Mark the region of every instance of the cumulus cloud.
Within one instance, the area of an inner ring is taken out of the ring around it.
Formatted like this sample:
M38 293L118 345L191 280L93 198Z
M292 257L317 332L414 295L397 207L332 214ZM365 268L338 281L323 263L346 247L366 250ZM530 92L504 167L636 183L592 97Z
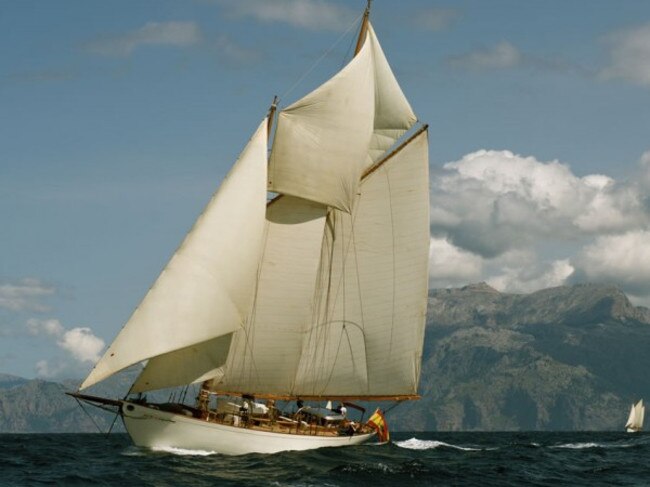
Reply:
M33 318L26 321L26 326L29 333L35 336L39 335L53 337L60 348L70 353L75 360L82 362L89 362L93 363L99 360L101 352L104 349L105 343L102 339L94 335L91 329L87 327L78 327L70 329L66 329L57 319L44 319L42 320Z
M643 194L636 185L619 183L604 175L575 176L568 167L556 161L541 162L532 157L523 157L507 151L488 151L482 150L464 156L461 160L445 164L441 170L432 172L431 227L433 236L446 237L456 246L487 258L494 258L512 249L528 247L537 240L568 241L580 237L619 233L648 224Z
M57 342L60 347L68 351L78 360L82 362L89 362L94 363L100 359L100 354L104 347L104 341L93 334L90 328L84 327L78 327L67 331L62 335L61 339Z
M650 230L634 230L618 235L600 236L592 243L584 247L575 259L576 267L578 272L577 276L582 280L596 282L611 283L621 286L625 291L638 296L650 294Z
M610 63L602 70L601 75L604 79L622 79L643 86L650 87L650 22L638 27L620 31L609 35L605 40L609 48Z
M453 9L433 8L422 9L418 11L414 21L415 25L425 30L434 31L439 31L445 29L459 17L459 12Z
M446 287L454 285L460 285L479 280L482 273L482 261L481 257L456 247L444 238L431 238L430 242L429 261L429 271L431 278L430 285L433 287Z
M170 22L149 22L139 28L121 35L99 39L86 44L85 48L90 52L110 56L128 56L136 49L142 46L166 46L186 47L198 43L201 39L201 30L196 22L182 21L172 21Z
M228 15L235 17L250 17L262 22L278 22L290 24L296 27L314 30L344 30L357 14L348 8L321 0L277 0L273 1L263 0L218 0L218 4L225 10Z
M430 282L432 286L445 287L483 281L504 292L529 292L548 287L579 282L600 282L618 286L638 301L650 304L650 151L646 151L639 159L639 172L628 181L619 181L602 174L576 176L568 166L557 161L542 162L533 157L524 157L508 151L493 151L481 150L445 164L431 173L431 211Z
M0 307L12 311L47 311L48 307L41 303L41 298L52 295L56 292L54 288L43 283L39 279L31 278L25 278L18 281L0 283Z
M52 364L46 360L39 360L35 365L35 372L38 377L47 379L52 378L57 376L65 369L65 365L61 363Z
M549 264L541 262L530 262L531 265L521 266L507 266L503 268L501 273L488 278L487 281L492 287L503 292L525 293L535 291L540 289L562 285L566 283L568 278L574 273L574 268L570 263L568 258L554 261Z
M61 336L64 332L64 328L61 324L59 320L55 319L47 319L43 320L32 318L27 321L27 327L30 334L35 336L43 334L47 335L56 336Z
M473 70L480 70L501 69L514 67L521 63L522 59L522 55L518 49L510 43L506 41L502 41L493 47L481 49L458 56L449 58L448 63L451 67Z

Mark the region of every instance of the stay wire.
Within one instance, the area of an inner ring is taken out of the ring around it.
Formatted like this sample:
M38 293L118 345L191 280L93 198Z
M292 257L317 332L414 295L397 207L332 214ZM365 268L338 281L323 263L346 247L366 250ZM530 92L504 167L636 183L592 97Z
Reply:
M280 97L280 100L284 100L320 63L327 56L331 53L334 49L350 31L359 21L362 17L363 13L358 16L328 50L319 57L303 75L299 77L297 81Z
M89 412L84 408L83 404L79 399L75 397L75 399L81 408L84 412L91 420L100 433L104 433L103 432L95 420Z

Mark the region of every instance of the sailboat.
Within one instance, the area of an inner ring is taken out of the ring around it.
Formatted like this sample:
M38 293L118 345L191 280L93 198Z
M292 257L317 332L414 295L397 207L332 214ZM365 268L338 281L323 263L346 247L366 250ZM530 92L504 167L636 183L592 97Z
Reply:
M643 401L641 398L636 404L632 404L630 412L625 426L627 432L640 432L643 428L644 417L645 411L645 406L643 405Z
M419 123L388 63L369 19L369 3L363 16L354 57L337 74L299 100L280 110L276 99L204 211L123 328L73 396L95 405L117 409L133 442L141 447L204 450L233 455L356 445L375 437L380 441L388 440L387 422L379 409L366 421L364 404L375 401L417 400L428 293L429 219L428 154L427 126ZM145 364L125 398L111 399L80 392L139 362ZM153 403L142 394L192 384L199 390L194 405L177 400Z

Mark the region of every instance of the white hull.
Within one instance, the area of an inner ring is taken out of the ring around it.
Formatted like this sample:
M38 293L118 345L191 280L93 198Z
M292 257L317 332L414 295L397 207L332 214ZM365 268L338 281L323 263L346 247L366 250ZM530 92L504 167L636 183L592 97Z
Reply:
M239 455L251 453L274 453L290 450L306 450L327 447L341 447L361 444L372 437L374 433L349 436L329 437L268 432L214 423L186 416L158 410L123 401L122 409L125 426L135 445L150 448L172 448L208 451L229 455Z
M639 432L642 430L639 428L631 428L629 427L625 430L629 433L634 433Z

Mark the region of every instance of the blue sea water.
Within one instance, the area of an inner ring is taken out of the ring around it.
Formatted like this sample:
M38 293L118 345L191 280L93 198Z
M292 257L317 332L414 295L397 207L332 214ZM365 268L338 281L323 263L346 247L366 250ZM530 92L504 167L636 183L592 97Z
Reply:
M581 433L432 433L395 433L389 445L372 445L264 455L257 454L229 457L210 452L177 450L153 451L134 447L127 435L72 434L26 435L0 434L0 485L13 486L59 485L64 486L185 486L375 486L523 486L587 485L591 486L650 485L650 435L638 434L585 432Z

